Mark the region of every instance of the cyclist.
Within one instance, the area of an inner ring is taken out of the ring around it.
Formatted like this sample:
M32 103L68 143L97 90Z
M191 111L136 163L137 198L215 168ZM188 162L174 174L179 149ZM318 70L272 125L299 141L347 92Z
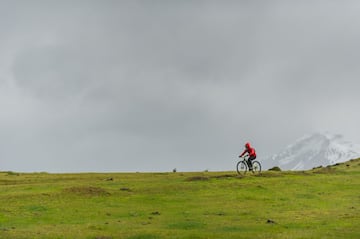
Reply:
M249 170L252 170L252 161L256 159L256 152L254 148L252 147L251 146L249 142L248 141L245 145L245 149L241 155L240 154L239 158L246 154L246 152L249 156L248 160L247 158L247 163L249 167Z

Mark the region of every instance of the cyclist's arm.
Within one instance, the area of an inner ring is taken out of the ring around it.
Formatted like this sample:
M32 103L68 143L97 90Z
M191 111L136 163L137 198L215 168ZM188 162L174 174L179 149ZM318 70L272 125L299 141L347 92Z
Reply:
M247 153L249 153L247 151L249 150L245 149L241 155L238 157L241 157Z

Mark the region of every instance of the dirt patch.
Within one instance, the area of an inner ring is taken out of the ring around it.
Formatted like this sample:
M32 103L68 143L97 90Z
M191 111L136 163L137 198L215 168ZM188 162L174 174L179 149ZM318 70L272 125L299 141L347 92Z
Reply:
M212 178L220 179L223 178L232 178L237 176L238 175L225 174L223 175L213 176Z
M132 190L130 188L124 187L119 189L122 191L132 192Z
M277 223L273 220L269 219L267 221L268 224L275 224Z
M281 173L269 173L265 172L257 175L254 176L259 177L271 178L274 177L282 177L285 175Z
M194 177L190 177L185 180L187 181L205 181L209 180L209 177L201 176L192 176Z
M108 196L111 194L102 188L98 187L85 186L81 186L79 187L73 187L65 189L64 188L64 192L81 196L90 196L88 197L97 196Z

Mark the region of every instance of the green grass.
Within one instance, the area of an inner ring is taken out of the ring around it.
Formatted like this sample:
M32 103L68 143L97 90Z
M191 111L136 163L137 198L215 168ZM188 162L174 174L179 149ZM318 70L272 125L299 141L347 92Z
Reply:
M301 172L263 172L260 176L248 175L240 178L233 172L163 173L120 173L64 174L0 172L0 238L79 238L98 239L123 238L127 239L198 238L324 238L360 238L360 160L353 160L343 164Z

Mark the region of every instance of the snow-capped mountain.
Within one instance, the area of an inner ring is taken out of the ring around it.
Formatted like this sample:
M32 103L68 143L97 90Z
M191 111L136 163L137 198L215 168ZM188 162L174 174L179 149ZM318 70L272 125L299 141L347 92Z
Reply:
M344 140L342 135L326 133L316 133L314 134L305 136L301 138L294 143L286 147L284 151L274 155L265 160L267 165L278 166L282 169L287 170L305 170L320 166L325 166L347 161L356 158L360 158L360 145L355 144Z

